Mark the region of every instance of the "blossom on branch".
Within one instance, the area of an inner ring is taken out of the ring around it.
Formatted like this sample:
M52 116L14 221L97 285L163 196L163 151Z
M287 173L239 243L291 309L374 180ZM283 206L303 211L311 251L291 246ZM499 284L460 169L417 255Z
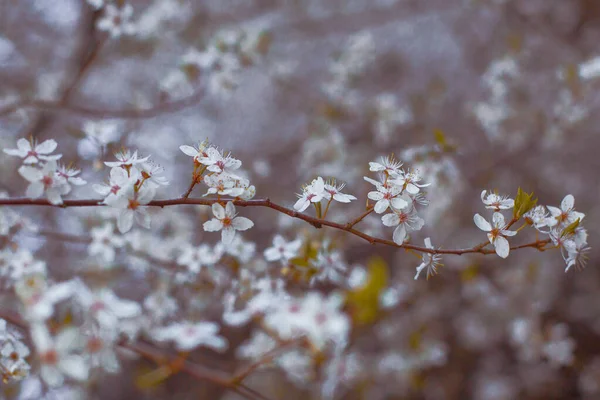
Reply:
M221 231L221 240L223 244L231 244L235 235L235 231L243 231L251 228L254 224L250 219L243 217L237 217L235 207L232 202L228 202L225 208L217 202L212 205L212 211L215 218L208 221L203 224L204 230L210 232Z
M492 221L493 226L479 214L475 214L474 221L478 228L487 233L490 243L494 245L496 252L500 257L505 258L509 256L510 246L506 237L516 235L517 231L512 231L505 229L506 226L504 216L498 212L494 212Z

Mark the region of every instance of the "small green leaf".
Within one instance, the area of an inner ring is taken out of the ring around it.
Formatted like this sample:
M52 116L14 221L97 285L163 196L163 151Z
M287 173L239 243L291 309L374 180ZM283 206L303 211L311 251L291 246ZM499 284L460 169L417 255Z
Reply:
M579 225L580 221L580 218L577 218L574 222L570 224L565 228L564 229L561 234L561 237L569 236L574 234L576 229Z
M519 187L518 190L514 205L513 214L514 218L517 219L521 218L524 214L536 206L537 202L537 197L535 200L533 197L534 193L533 192L529 194L525 192Z

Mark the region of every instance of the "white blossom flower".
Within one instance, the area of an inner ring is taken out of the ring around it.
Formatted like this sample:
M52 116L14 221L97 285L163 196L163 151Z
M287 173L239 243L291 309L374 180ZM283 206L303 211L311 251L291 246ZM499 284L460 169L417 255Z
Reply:
M125 239L121 236L114 233L114 225L111 223L105 223L104 226L92 228L90 232L91 233L92 241L88 247L88 253L92 256L97 256L106 263L111 263L115 260L116 249L125 245Z
M341 251L328 251L322 250L318 252L316 260L313 264L317 271L315 273L311 278L310 283L312 284L316 281L321 281L340 282L343 275L348 269L347 265L343 259Z
M85 333L84 353L86 357L87 362L91 368L100 368L109 373L117 373L120 369L120 364L115 352L115 348L117 336L114 331L95 327Z
M395 159L392 155L387 157L381 157L381 162L369 162L369 170L376 172L382 172L389 176L393 178L400 176L402 172L401 168L403 164Z
M163 174L164 172L164 168L150 161L149 161L136 165L139 169L139 173L144 184L147 184L156 188L160 186L165 186L169 184L169 182Z
M138 303L130 300L122 299L116 296L112 290L106 288L93 292L81 282L77 287L76 298L83 311L90 317L99 324L99 327L110 331L118 331L121 324L125 321L138 317L142 312L141 307Z
M185 321L186 322L175 323L166 327L154 329L150 335L157 341L174 341L176 348L180 351L189 351L201 346L207 347L219 351L223 351L227 349L228 343L224 337L218 335L219 325L212 322L205 322L193 323Z
M479 214L475 214L474 221L478 228L486 232L490 243L494 245L496 252L500 257L505 258L509 255L510 246L506 237L516 235L517 231L511 231L504 228L506 227L504 216L498 212L494 212L492 221L493 226Z
M294 205L294 209L300 212L304 211L309 207L310 203L318 203L323 199L324 195L325 187L325 183L321 177L318 177L309 184L304 187L302 193L298 195L299 199L297 201Z
M437 268L442 265L441 262L441 254L422 253L422 261L420 265L416 269L416 274L414 278L416 280L419 276L422 271L425 270L427 271L426 275L428 280L430 276L437 274ZM424 240L426 248L430 249L434 249L434 248L429 237Z
M212 208L212 213L216 217L206 222L203 225L204 230L209 232L222 231L221 240L223 244L231 244L234 238L236 230L243 231L251 228L254 224L250 219L243 217L236 217L236 212L234 204L229 201L224 209L219 203L213 203Z
M420 230L424 224L424 220L420 217L412 210L406 211L402 210L384 215L382 219L383 224L390 227L397 226L393 233L393 240L397 245L402 245L408 233L414 231Z
M219 260L220 256L217 252L213 251L207 244L202 244L199 246L193 246L188 244L184 246L183 245L181 254L177 259L177 264L187 266L188 270L193 273L199 273L203 266L207 266L214 265Z
M110 196L114 197L121 194L122 189L133 185L138 180L139 174L137 169L132 169L128 172L126 169L120 168L112 168L110 172L110 180L108 184L93 184L92 187L97 193L105 197Z
M203 158L208 157L207 149L208 145L208 141L205 141L198 144L196 148L188 145L183 145L178 148L185 154L193 158L195 163L200 164L200 159Z
M407 171L402 174L392 181L400 186L408 193L412 195L419 193L421 188L426 187L431 185L431 183L427 183L423 184L419 183L422 179L418 171Z
M549 340L544 345L542 351L552 366L557 367L571 365L574 360L574 351L576 343L568 334L568 326L563 323L551 326Z
M545 207L541 205L538 205L527 212L523 216L528 223L532 224L535 229L539 230L544 227L548 226L554 223L554 221L549 221L550 218L548 212Z
M109 196L103 202L109 206L120 210L117 220L117 227L121 233L126 233L132 228L134 219L140 225L148 229L150 226L150 216L142 206L146 205L155 197L155 187L143 185L137 190L132 186L127 186L119 196Z
M264 256L266 260L272 262L277 261L281 261L284 263L297 256L298 252L302 245L302 241L299 239L289 242L286 241L283 236L279 235L275 235L273 239L273 246L268 248L264 252Z
M148 161L149 157L138 158L138 154L136 150L132 153L128 150L124 150L114 154L117 161L104 162L105 165L112 168L117 167L125 168L128 172L133 165L141 164Z
M69 184L77 186L85 185L88 182L77 176L81 171L81 170L71 167L60 165L57 170L57 175L65 180Z
M349 203L353 200L356 200L356 197L352 195L346 194L341 193L341 190L345 187L345 183L339 184L341 185L336 185L335 181L330 181L324 184L324 188L323 197L328 200L332 199L342 203Z
M392 184L388 185L377 183L376 185L377 191L372 191L368 193L367 197L376 202L374 209L376 213L380 214L386 211L391 206L394 210L399 210L407 207L409 203L406 198L401 195L402 191L401 187Z
M22 138L17 141L17 149L2 149L6 154L23 158L23 163L28 164L35 164L41 161L55 161L61 158L62 154L50 155L57 147L57 142L53 138L36 145L34 141L33 147L31 142L23 138Z
M65 179L57 174L57 166L56 161L49 161L40 169L29 166L21 166L18 171L21 176L30 182L25 194L31 198L37 198L45 193L48 200L51 204L58 205L63 203L62 196L68 194L71 188Z
M245 189L243 186L238 185L239 180L234 179L231 175L227 174L216 174L204 177L204 183L208 186L208 190L204 196L213 194L217 194L223 196L227 196L236 197L240 196L244 193Z
M347 344L350 326L350 322L347 316L340 311L343 304L343 297L335 293L326 297L317 292L309 292L300 299L290 299L286 301L280 301L272 312L267 312L264 319L266 326L277 332L280 338L286 340L304 336L318 349L322 349L330 342L342 348Z
M551 206L547 206L550 213L553 218L549 218L549 226L554 226L558 224L560 226L564 226L568 225L578 219L581 220L585 217L585 214L578 212L574 210L574 196L569 194L570 195L565 196L561 203L561 207L559 208Z
M39 287L35 287L37 283L35 277L29 277L28 279L19 283L16 288L17 293L21 299L25 307L25 317L30 321L44 321L50 318L54 312L54 305L69 298L76 292L72 281L68 281L55 284L48 286L44 283Z
M238 177L237 176L234 171L240 168L242 164L241 161L234 158L229 155L225 156L220 151L213 147L211 147L206 150L206 155L199 158L200 163L207 166L207 170L212 172L219 173L223 173L228 174L234 177Z
M131 4L126 4L121 7L119 7L113 4L106 4L102 18L97 21L97 28L102 31L106 31L113 39L118 38L123 35L131 35L137 32L137 26L131 21L133 13L133 8Z
M496 211L505 210L510 209L514 207L514 200L509 198L508 196L502 196L492 192L488 193L486 189L481 192L481 199L487 209L492 209Z
M59 386L63 384L65 375L76 380L83 381L88 378L88 366L83 357L73 353L80 348L81 340L80 334L76 328L68 328L61 331L56 337L52 337L44 324L36 323L31 328L31 336L38 353L41 365L40 370L40 374L43 380L50 386Z

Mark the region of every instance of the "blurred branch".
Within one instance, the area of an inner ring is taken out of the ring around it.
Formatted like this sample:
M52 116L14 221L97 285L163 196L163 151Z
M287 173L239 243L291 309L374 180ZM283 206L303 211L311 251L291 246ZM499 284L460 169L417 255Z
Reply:
M218 203L232 202L235 206L246 207L262 207L269 208L294 218L300 219L319 229L326 226L349 233L373 244L382 244L388 246L432 254L447 254L460 255L472 253L486 254L495 254L494 250L483 248L481 244L470 248L456 249L439 249L418 246L406 243L400 245L391 240L374 237L351 227L356 218L346 224L338 223L320 218L312 217L274 203L269 199L244 200L236 199L202 199L181 197L173 199L151 201L146 206L162 207L181 205L203 205L207 206ZM99 199L70 200L64 200L62 205L53 205L48 201L44 199L16 198L1 198L0 206L46 206L63 208L72 207L85 207L104 206ZM546 245L550 243L550 239L547 239L509 248L512 250L531 247L543 251Z
M201 92L199 91L189 96L178 100L160 104L150 108L142 109L135 108L127 109L107 109L93 108L77 105L65 104L59 101L31 100L24 100L15 102L4 107L0 108L0 117L10 114L24 108L31 108L48 111L59 112L69 112L95 118L113 118L136 119L142 119L155 117L163 114L172 113L194 106L197 102L201 100Z
M235 382L228 374L210 369L186 360L182 361L180 357L170 355L151 345L140 341L131 343L125 340L121 340L116 344L120 347L126 349L160 365L166 364L178 364L177 371L184 372L197 379L211 382L235 392L245 398L252 400L256 398L263 400L268 400L265 396L251 389L239 382ZM28 329L28 323L16 314L7 310L0 309L0 317L19 328L24 330Z

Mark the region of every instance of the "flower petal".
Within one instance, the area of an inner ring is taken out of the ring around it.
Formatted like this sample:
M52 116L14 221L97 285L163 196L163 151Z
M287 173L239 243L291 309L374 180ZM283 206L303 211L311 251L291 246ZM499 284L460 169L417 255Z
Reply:
M385 226L389 226L390 227L398 225L400 221L400 219L398 215L394 213L388 213L382 217L382 221Z
M117 219L117 226L119 230L122 233L126 233L132 228L134 216L134 211L129 209L124 209L126 210L121 210L121 211Z
M491 224L480 215L475 213L474 218L474 222L478 228L482 230L483 231L488 232L492 230Z
M233 227L229 226L222 229L221 234L221 240L223 244L228 244L232 243L235 235L235 230Z
M191 146L187 145L183 145L178 148L183 152L183 153L189 156L194 157L198 155L199 154L197 150Z
M510 247L507 239L501 236L497 236L494 242L494 245L496 252L500 257L505 258L509 255Z
M57 146L57 142L56 141L52 139L48 139L35 147L35 151L40 154L47 154L51 153L55 150Z
M561 203L561 207L562 211L568 211L574 208L574 196L570 194L569 194L565 196Z
M226 213L224 208L218 203L213 203L212 208L213 215L218 219L221 220L225 218Z
M393 240L396 244L401 245L402 245L406 237L406 231L405 224L401 224L394 230L393 235Z
M237 217L232 220L231 225L235 230L238 230L243 231L249 229L254 226L254 223L249 219L245 217Z
M211 220L204 223L203 226L204 231L212 232L222 230L223 226L222 222L218 219L216 218L211 219Z

